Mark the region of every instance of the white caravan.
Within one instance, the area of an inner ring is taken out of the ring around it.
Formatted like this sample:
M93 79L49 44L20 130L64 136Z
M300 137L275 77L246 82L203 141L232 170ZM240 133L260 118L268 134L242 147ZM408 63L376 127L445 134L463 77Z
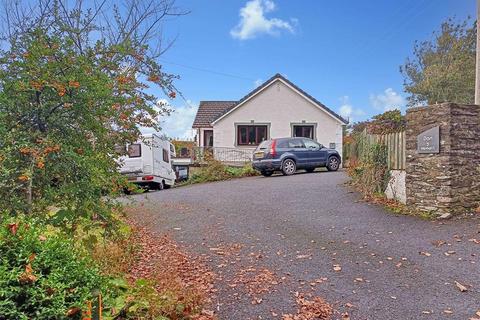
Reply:
M171 157L175 155L175 150L173 144L166 140L154 134L144 134L140 140L135 143L127 145L127 154L119 159L120 165L120 173L126 175L131 182L154 189L158 189L169 188L174 185L176 179L176 175L171 163Z

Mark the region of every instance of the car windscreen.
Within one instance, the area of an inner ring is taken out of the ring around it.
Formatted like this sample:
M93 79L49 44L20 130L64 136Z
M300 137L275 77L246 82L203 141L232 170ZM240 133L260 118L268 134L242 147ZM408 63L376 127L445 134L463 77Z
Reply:
M141 144L130 144L128 147L128 155L130 158L141 157Z

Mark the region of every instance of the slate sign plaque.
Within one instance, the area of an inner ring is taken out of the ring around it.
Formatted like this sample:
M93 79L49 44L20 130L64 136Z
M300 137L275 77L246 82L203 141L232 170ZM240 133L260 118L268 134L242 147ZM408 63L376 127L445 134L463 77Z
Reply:
M440 147L439 138L439 126L437 126L423 132L417 136L417 152L420 153L438 153L440 152L439 145Z

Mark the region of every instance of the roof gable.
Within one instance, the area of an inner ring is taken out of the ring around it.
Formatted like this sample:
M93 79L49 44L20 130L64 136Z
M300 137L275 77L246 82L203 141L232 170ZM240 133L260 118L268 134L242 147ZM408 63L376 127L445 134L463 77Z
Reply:
M343 124L348 124L348 121L320 102L280 74L278 73L266 81L258 87L246 95L242 98L233 106L227 110L225 110L222 114L212 121L212 124L218 121L223 118L228 114L232 112L246 102L272 84L276 81L281 81L299 94L324 111L332 117Z
M201 101L195 119L193 123L192 128L210 127L221 119L223 118L246 102L272 84L276 81L281 81L298 94L303 97L335 119L343 124L348 124L348 121L304 91L279 73L277 73L272 77L243 97L238 101Z

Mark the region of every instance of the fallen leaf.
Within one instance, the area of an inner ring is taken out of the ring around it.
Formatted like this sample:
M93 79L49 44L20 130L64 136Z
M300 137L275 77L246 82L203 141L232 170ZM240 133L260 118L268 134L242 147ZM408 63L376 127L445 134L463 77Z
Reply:
M342 270L341 266L339 265L334 265L333 268L334 271L338 272Z
M298 255L297 254L296 259L303 259L311 257L311 255L310 255L304 254L306 255Z
M434 240L436 241L432 241L432 244L437 247L439 247L447 243L445 242L447 241L441 240Z
M429 257L432 255L430 253L426 252L420 252L420 254L425 256Z
M467 291L467 287L466 287L457 281L455 281L455 284L460 291L463 292Z

